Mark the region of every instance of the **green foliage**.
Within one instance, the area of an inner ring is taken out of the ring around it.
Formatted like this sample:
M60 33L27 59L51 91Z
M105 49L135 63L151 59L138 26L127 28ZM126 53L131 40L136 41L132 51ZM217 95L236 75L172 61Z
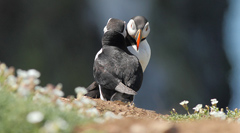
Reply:
M40 77L40 73L33 69L27 71L21 70L17 70L17 76L14 75L14 68L10 67L9 69L4 63L0 63L0 128L0 132L8 133L15 132L21 133L32 132L30 133L40 132L44 133L49 132L53 133L62 132L72 132L78 126L86 124L90 122L103 122L107 119L112 118L119 118L121 117L107 112L102 117L95 107L96 106L96 102L83 96L87 92L85 88L81 87L77 87L75 90L77 94L77 100L73 96L68 99L63 99L62 84L59 84L55 86L51 85L47 85L46 87L37 86L40 82L38 78Z
M79 117L75 117L78 115L76 112L72 111L65 112L61 111L57 108L50 104L41 103L33 102L32 101L31 97L25 98L20 97L13 93L6 90L6 87L5 89L1 87L0 90L0 118L1 122L0 127L0 132L9 132L7 133L14 132L38 132L41 127L43 127L45 122L48 121L52 121L56 120L60 118L64 120L67 122L69 127L63 132L69 132L75 127L73 126L79 125L85 123L89 121L89 119ZM36 110L40 112L44 115L44 120L39 123L37 123L33 124L28 122L26 118L29 112L36 111Z

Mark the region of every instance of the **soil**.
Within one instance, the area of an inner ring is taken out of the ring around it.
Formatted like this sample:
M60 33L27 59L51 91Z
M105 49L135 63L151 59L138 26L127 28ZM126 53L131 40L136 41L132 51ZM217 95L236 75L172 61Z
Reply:
M163 116L167 116L165 115L159 114L153 111L139 108L135 107L134 105L122 103L122 102L103 101L99 99L92 99L97 102L96 108L102 113L107 111L111 111L124 117L120 119L110 120L106 121L108 122L90 124L86 125L76 128L75 132L92 132L101 131L109 133L240 133L240 123L227 120L214 119L208 120L197 120L193 121L175 122L170 122L163 119Z

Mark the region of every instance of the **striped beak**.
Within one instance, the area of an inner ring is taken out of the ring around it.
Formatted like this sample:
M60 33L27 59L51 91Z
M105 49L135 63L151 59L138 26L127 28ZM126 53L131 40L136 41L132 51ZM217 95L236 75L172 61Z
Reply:
M136 42L137 46L137 51L139 49L139 45L141 41L142 37L142 31L143 30L139 29L136 34L135 37Z

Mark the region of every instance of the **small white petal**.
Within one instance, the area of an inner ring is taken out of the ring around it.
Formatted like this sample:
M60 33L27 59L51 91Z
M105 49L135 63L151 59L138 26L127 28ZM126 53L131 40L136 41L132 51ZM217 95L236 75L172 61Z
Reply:
M27 78L28 74L26 73L28 72L20 69L18 69L17 72L18 77L25 78Z
M225 113L220 111L217 112L213 111L215 112L210 112L210 116L211 115L218 118L225 119L226 119L226 117Z
M89 98L83 97L82 96L81 101L82 103L86 105L91 104L91 100Z
M6 68L7 70L7 67L5 63L0 63L0 70L5 71Z
M200 111L201 107L202 109L202 104L198 104L197 106L193 108L195 111Z
M64 96L64 94L61 90L55 89L53 90L53 94L60 97Z
M91 109L87 109L86 112L89 116L99 116L99 111L95 108L89 108Z
M83 87L78 87L74 89L76 90L75 91L77 94L80 93L84 95L87 94L87 90Z
M30 123L37 123L41 122L44 118L44 116L41 112L37 111L32 111L34 112L30 112L27 116L27 121Z
M65 105L65 103L61 100L59 98L56 100L56 104L61 107L64 107Z
M9 85L13 88L17 88L18 87L17 82L17 80L15 76L11 75L9 76L8 76L7 80L6 80Z
M30 77L39 78L40 76L40 72L38 72L38 71L34 69L31 69L27 71L28 76Z
M44 125L41 129L42 132L47 133L57 133L58 131L58 129L55 123L50 121L48 121L44 123Z
M83 107L83 103L77 100L73 100L75 101L73 103L77 105L79 107Z
M107 111L104 115L104 118L107 119L112 119L110 118L117 119L121 119L123 117L119 115L116 115L112 112L111 111Z
M218 103L217 99L211 99L211 104L213 105Z
M35 85L36 85L40 84L40 80L38 79L36 79L33 81Z
M57 118L55 121L57 125L60 129L65 130L67 129L69 125L68 124L65 120L61 118Z
M19 94L23 96L27 96L30 95L30 90L26 88L22 87L19 87L17 91L18 93Z
M183 106L184 105L186 105L190 102L186 100L183 101L179 103L179 104Z

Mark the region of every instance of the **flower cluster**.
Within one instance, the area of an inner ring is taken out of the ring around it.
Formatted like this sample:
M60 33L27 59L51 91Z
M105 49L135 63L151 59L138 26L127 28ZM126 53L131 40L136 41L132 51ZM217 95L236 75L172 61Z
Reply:
M180 106L181 104L186 111L187 109L188 114L190 118L194 118L199 119L201 117L205 118L209 118L214 117L219 118L223 120L229 117L236 117L240 119L240 110L236 109L233 111L231 111L227 106L226 109L227 113L225 113L223 108L219 109L217 106L218 100L214 98L210 100L212 105L211 106L207 105L206 104L204 108L202 104L198 104L192 109L194 110L194 114L189 114L188 110L188 106L187 105L189 102L185 100L180 103ZM177 113L174 108L174 110L172 110L172 114L177 115Z
M76 110L78 117L83 118L93 118L97 122L103 122L109 119L118 119L122 117L117 115L112 112L107 111L105 114L101 115L99 111L95 108L96 106L96 102L84 96L88 91L83 87L76 87L75 90L77 97L71 96L67 99L68 98L63 98L64 94L62 90L62 84L57 84L56 86L49 84L44 87L39 86L40 81L39 78L41 74L36 69L31 69L27 71L19 69L17 71L17 76L14 75L14 67L7 67L4 63L0 63L0 89L6 88L22 97L27 99L31 99L33 103L40 104L50 104L55 106L61 111L69 111ZM62 131L68 128L68 123L64 119L59 117L54 120L49 120L46 118L44 113L37 110L29 112L26 117L26 121L33 124L40 123L43 125L41 129L42 132L57 132Z

